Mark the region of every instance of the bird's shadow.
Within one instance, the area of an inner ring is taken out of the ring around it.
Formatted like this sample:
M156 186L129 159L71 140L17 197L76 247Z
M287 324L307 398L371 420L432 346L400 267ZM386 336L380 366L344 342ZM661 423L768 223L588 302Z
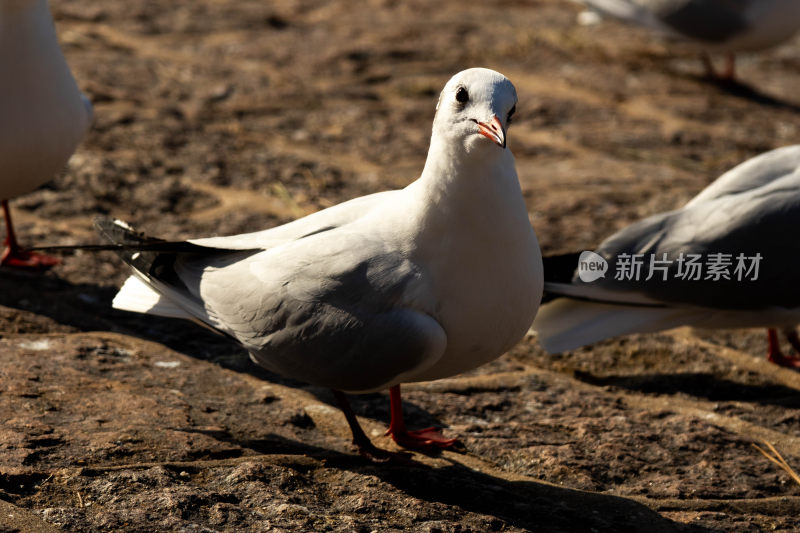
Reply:
M639 54L628 63L632 71L645 70L656 65L659 70L670 76L692 81L715 89L723 93L767 107L778 110L795 113L800 113L800 104L776 97L767 93L756 87L738 79L728 79L697 72L689 72L674 65L661 55L645 54Z
M763 405L773 405L788 408L800 408L800 398L796 389L778 384L746 384L718 377L710 373L659 373L632 375L616 375L598 376L588 372L576 371L574 374L576 379L595 386L609 386L650 395L655 394L670 394L681 393L714 402L723 402L730 401L755 403Z
M795 113L800 113L800 105L768 94L755 87L736 79L730 80L698 75L687 75L688 77L697 81L705 83L716 88L720 91L735 97L777 110Z
M428 502L437 502L463 512L492 517L486 525L491 530L502 530L508 526L533 531L564 532L587 531L609 532L628 531L710 533L714 530L703 527L676 523L662 516L642 503L627 498L560 487L537 481L506 479L468 467L456 459L447 456L435 466L412 460L373 463L357 455L297 442L275 435L256 440L243 439L226 432L214 432L211 436L228 444L244 448L265 456L284 454L310 457L319 461L328 469L349 471L363 476L376 477L406 496ZM453 510L441 511L452 514Z

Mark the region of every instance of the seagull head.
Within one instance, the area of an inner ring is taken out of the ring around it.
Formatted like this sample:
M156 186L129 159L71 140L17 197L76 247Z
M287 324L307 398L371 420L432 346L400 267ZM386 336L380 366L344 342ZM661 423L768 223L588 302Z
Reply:
M497 150L506 150L506 132L515 109L517 100L516 90L511 82L500 73L484 68L472 68L458 73L449 80L440 95L433 127L433 135L464 147L467 152L492 149Z

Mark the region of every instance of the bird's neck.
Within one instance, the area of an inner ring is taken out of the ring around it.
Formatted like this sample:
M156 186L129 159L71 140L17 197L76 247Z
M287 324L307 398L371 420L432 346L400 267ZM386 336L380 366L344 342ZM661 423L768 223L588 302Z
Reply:
M422 242L434 243L438 246L453 240L453 228L463 228L470 239L491 240L499 228L504 228L515 237L517 232L526 233L531 231L527 211L522 195L511 151L489 144L479 146L471 153L458 152L460 147L451 148L433 141L422 176L408 187L409 193L418 200L412 204L418 206L419 212L410 213L417 231L427 236Z
M492 208L493 200L512 197L520 197L519 184L515 168L514 159L510 151L488 143L467 149L463 145L434 137L431 142L428 156L421 177L409 187L414 193L423 195L426 201L419 203L434 212L457 213L462 210L479 211L482 204Z

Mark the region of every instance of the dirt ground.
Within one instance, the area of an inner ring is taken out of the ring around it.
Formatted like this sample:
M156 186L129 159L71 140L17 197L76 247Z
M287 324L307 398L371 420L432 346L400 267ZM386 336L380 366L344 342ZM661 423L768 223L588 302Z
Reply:
M800 529L800 486L752 446L767 440L800 469L800 375L766 363L764 330L701 333L685 330L621 338L556 356L545 355L532 336L492 364L452 379L406 386L406 414L412 426L439 425L464 443L463 453L414 454L409 464L371 465L354 453L344 421L328 391L279 378L255 367L240 348L190 323L112 311L109 302L128 271L112 254L72 253L46 275L0 272L0 531L464 531L707 532L795 531ZM446 1L194 0L115 2L51 1L63 49L81 87L96 105L93 128L65 171L46 186L12 202L22 241L39 244L97 242L90 219L108 213L167 239L258 230L369 192L403 186L416 178L424 163L437 94L451 74L474 65L502 71L515 83L520 97L518 116L508 135L532 221L545 254L590 249L612 231L648 214L680 206L724 170L763 151L799 141L800 40L739 60L740 85L724 86L706 81L695 51L612 21L586 27L575 23L580 8L567 0ZM376 444L389 449L387 394L354 396L354 406Z

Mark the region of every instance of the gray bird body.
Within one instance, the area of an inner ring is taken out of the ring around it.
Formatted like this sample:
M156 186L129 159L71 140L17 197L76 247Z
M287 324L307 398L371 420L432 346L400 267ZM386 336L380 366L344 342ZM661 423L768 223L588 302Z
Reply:
M800 3L795 0L582 0L584 4L603 13L671 35L693 41L710 51L729 52L754 51L774 46L789 39L800 29Z
M546 283L545 291L554 296L565 296L543 306L534 325L543 345L550 351L561 351L625 333L656 331L682 325L702 327L789 327L800 323L800 288L796 282L797 266L800 262L800 243L794 229L800 226L800 144L767 152L743 163L724 174L680 209L654 215L621 230L601 243L595 251L609 262L610 269L606 276L591 282L582 282L576 272L570 283ZM725 254L730 261L727 278L711 276L706 268L697 280L680 277L680 269L687 269L678 258L698 255L706 266L712 254ZM615 275L615 266L625 254L644 257L640 275L636 280ZM737 273L735 269L741 253L749 270L753 257L760 256L756 280L754 271ZM658 271L648 281L649 259L664 260L665 272Z

